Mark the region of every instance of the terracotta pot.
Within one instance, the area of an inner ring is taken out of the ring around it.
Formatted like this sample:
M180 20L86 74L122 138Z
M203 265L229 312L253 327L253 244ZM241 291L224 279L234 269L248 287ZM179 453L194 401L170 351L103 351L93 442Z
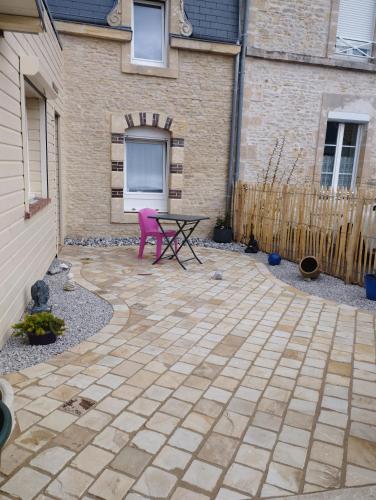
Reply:
M304 278L316 279L320 274L321 271L319 263L315 256L307 256L302 259L301 260L299 264L299 269L301 273Z

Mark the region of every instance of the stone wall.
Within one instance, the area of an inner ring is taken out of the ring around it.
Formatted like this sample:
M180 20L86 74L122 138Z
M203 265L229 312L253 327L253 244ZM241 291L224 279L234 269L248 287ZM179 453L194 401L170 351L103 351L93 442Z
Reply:
M319 56L323 57L327 55L328 35L330 28L332 9L332 4L336 4L337 0L317 0L313 2L309 0L252 0L249 21L249 45L267 50Z
M179 50L179 77L175 79L121 73L121 43L68 35L64 35L65 125L63 133L65 145L63 162L66 174L67 203L65 213L67 236L117 235L138 234L138 226L134 224L121 224L111 223L111 114L122 112L160 112L186 124L185 139L184 177L182 212L209 215L213 220L201 226L201 234L208 234L217 215L224 210L227 173L234 57L225 55L211 54Z
M319 180L328 112L337 111L368 114L370 118L365 137L366 147L359 182L371 185L376 183L376 103L374 92L376 75L372 72L365 72L323 67L310 64L291 63L248 57L247 62L245 85L241 164L241 178L253 181L262 178L277 138L285 136L286 140L285 151L282 157L280 172L287 176L300 148L304 151L294 177L295 181Z

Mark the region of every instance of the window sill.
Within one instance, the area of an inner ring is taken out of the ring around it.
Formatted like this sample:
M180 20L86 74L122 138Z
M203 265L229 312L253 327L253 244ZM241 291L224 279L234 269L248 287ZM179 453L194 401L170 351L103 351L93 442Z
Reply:
M29 210L25 212L25 219L29 219L45 207L50 204L51 200L50 198L36 198L29 203Z
M131 62L130 44L124 44L122 47L122 72L125 73L142 75L147 76L153 76L165 78L178 78L179 73L178 60L178 49L171 48L169 51L169 63L166 67L147 65L136 64Z

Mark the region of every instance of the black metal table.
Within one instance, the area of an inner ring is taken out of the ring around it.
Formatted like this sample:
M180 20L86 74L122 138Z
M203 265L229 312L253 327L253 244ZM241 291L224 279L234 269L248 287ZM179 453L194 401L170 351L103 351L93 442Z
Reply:
M189 240L189 238L200 222L209 219L209 217L203 216L186 215L176 214L158 214L147 217L156 220L162 233L167 241L167 245L164 249L159 258L154 261L153 265L164 259L171 259L175 258L183 269L186 270L184 263L191 260L197 260L201 265L202 263L196 254ZM178 227L178 230L172 238L167 236L163 227L161 221L175 222ZM179 251L186 245L189 247L193 255L194 256L183 260L179 259ZM175 251L174 247L174 242L178 239L181 234L182 240ZM166 255L169 248L173 253Z

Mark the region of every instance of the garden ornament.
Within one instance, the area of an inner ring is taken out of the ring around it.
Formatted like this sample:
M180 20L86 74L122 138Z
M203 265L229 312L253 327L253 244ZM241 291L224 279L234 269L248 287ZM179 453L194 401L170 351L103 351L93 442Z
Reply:
M220 271L215 271L212 277L215 280L222 280L223 278L223 273Z
M31 312L32 314L36 313L41 312L51 311L51 307L48 306L49 294L49 288L47 284L44 280L38 280L32 285L31 290L31 295L34 302L34 306L32 308Z

